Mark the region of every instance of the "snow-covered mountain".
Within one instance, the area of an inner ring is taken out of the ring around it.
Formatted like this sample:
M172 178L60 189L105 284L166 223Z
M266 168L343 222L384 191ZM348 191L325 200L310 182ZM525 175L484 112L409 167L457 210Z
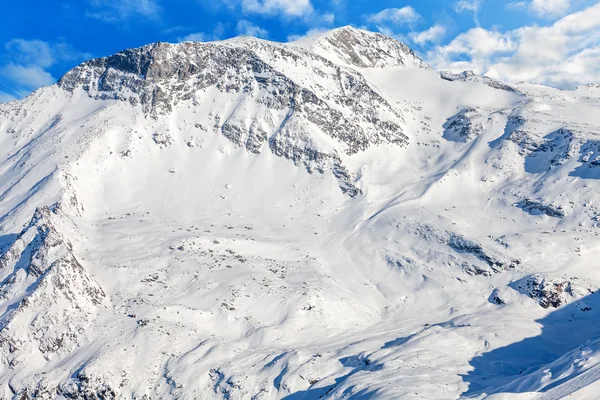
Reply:
M600 360L600 274L596 267L600 221L600 88L593 84L567 92L532 84L507 84L469 73L434 72L405 45L384 36L347 27L286 45L247 37L208 43L154 44L86 62L66 74L56 85L43 88L21 101L0 104L0 398L28 399L199 399L452 399L459 398L522 399L597 398Z

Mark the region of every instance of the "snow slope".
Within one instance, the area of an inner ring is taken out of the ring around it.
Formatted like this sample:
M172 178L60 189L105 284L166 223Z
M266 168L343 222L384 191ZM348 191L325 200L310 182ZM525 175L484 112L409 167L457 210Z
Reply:
M594 398L598 386L599 350L600 274L594 269L598 251L600 183L600 92L594 84L568 92L531 84L507 85L467 73L453 76L431 70L410 49L389 37L345 27L302 42L278 44L247 37L211 43L155 44L86 62L65 75L57 85L41 89L25 99L0 106L0 398L269 399L527 399Z

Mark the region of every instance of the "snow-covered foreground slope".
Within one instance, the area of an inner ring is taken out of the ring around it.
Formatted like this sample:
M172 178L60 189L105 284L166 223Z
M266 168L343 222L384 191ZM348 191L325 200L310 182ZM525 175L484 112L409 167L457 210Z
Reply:
M0 393L2 398L357 399L453 399L457 398L526 399L595 398L599 385L600 275L596 267L600 214L600 89L592 85L569 92L527 84L510 86L469 74L456 75L433 72L406 47L380 35L344 28L307 41L282 45L248 38L212 43L155 44L86 63L69 72L57 85L41 89L24 100L0 105Z

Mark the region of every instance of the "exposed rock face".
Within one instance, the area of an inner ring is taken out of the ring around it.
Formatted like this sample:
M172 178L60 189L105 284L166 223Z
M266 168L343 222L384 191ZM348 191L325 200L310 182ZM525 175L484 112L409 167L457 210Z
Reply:
M440 230L429 224L414 225L409 227L408 232L419 237L424 239L428 242L438 243L448 247L449 252L443 256L449 263L458 265L467 273L471 275L480 275L487 276L516 268L521 264L521 260L509 257L497 250L476 242L458 233L450 231Z
M600 141L596 140L591 140L581 146L580 151L581 156L580 156L579 160L585 168L594 169L600 166Z
M460 235L455 233L450 233L446 244L452 249L459 253L465 253L471 255L484 262L490 268L492 272L496 273L515 268L522 263L517 259L511 259L493 252L487 251L479 244ZM479 268L475 265L466 268L467 272L480 275L488 275L491 273L486 269Z
M531 158L551 156L548 164L550 168L560 165L566 160L571 158L575 151L574 147L576 144L574 141L575 136L571 130L564 128L562 128L545 137L545 141L540 144L530 155Z
M112 388L100 377L91 378L85 373L85 369L79 372L68 382L59 386L56 390L56 394L69 399L79 399L83 400L92 399L101 399L112 400L118 398L116 390Z
M100 286L86 271L73 254L71 245L57 229L60 224L59 209L40 208L36 212L31 222L9 248L0 256L0 272L2 276L0 287L0 305L2 312L0 319L0 354L3 364L17 370L28 363L49 361L56 355L66 354L81 343L81 338L89 328L96 312L106 307L107 303L106 295Z
M520 155L525 156L525 167L527 172L540 173L562 166L572 160L577 160L581 165L573 172L575 176L596 178L598 175L597 168L600 164L600 143L597 138L597 132L590 125L573 123L567 125L564 121L558 120L551 121L556 125L566 125L551 132L538 131L541 122L539 112L533 113L527 109L530 105L520 112L526 115L513 114L509 118L506 129L508 133L505 139L516 144Z
M80 89L93 98L126 101L141 108L146 115L156 119L171 112L176 104L190 102L191 106L213 102L215 93L219 93L220 102L205 123L237 145L259 154L267 143L272 152L312 171L336 170L335 175L344 191L353 197L360 192L349 175L338 173L343 170L338 153L352 155L379 144L405 145L409 139L403 132L404 121L400 113L369 85L361 73L343 65L338 65L319 55L298 46L277 44L250 38L244 38L218 43L199 43L187 42L175 45L158 43L122 52L112 56L88 61L69 72L58 82L62 88L71 92ZM410 60L419 60L405 45L383 36L351 29L342 29L321 40L339 47L349 62L361 66L403 65ZM170 144L169 135L159 131L153 139L162 147ZM324 135L335 141L333 146L323 146L316 137Z
M18 391L14 394L19 400L48 399L62 398L77 400L113 400L118 398L116 392L100 378L89 378L84 371L80 371L73 376L69 382L57 386L51 385L43 380L38 382L36 386Z
M531 214L544 214L551 217L560 218L565 218L565 213L562 206L556 206L545 204L541 202L528 199L526 199L516 204L518 207Z
M475 108L467 107L448 120L444 126L444 138L451 141L466 142L476 137L482 133L485 128L480 111Z
M525 118L520 115L512 115L509 119L507 126L508 135L507 139L516 144L519 148L519 153L526 157L526 171L535 173L544 172L548 170L562 165L576 155L578 151L587 141L584 132L575 133L574 129L563 127L543 136L539 135L535 128L533 129L529 126L538 126L539 120L532 118Z
M489 302L498 306L506 304L504 299L502 297L499 290L497 288L493 290L488 299Z
M562 305L590 294L594 293L597 289L590 287L583 282L576 278L566 279L551 279L536 275L525 278L512 284L513 288L537 301L540 306L544 308L557 308Z
M598 83L591 83L577 87L577 90L580 91L584 92L597 93L600 88L600 84Z

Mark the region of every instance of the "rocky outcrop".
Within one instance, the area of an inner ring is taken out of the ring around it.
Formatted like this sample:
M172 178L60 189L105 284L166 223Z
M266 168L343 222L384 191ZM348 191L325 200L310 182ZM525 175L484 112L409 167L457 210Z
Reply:
M600 141L596 140L590 140L582 145L580 149L580 157L578 161L582 163L582 167L590 169L595 169L600 167Z
M571 129L561 128L543 136L534 129L528 129L528 124L536 126L537 121L533 120L528 120L520 116L510 116L507 126L508 132L506 139L516 144L521 155L526 157L525 162L525 168L527 172L534 173L541 173L560 166L575 156L582 143L581 139L582 135L575 135Z
M485 263L491 270L491 272L497 273L502 271L514 269L521 264L521 260L507 258L493 252L487 251L479 244L459 234L451 232L448 236L447 243L448 247L449 247L458 253L470 255ZM489 273L486 269L482 269L475 266L466 267L466 271L473 274L484 275L489 275Z
M528 213L533 215L537 215L544 214L551 217L560 218L564 218L566 215L564 210L562 206L556 206L548 204L545 204L539 201L535 201L530 199L525 199L515 205L520 208L524 211Z
M479 109L467 107L449 119L443 126L444 130L443 137L448 140L458 142L466 142L480 135L485 129L483 121L483 117Z
M0 355L3 364L14 370L33 362L44 363L53 359L55 355L67 354L75 347L80 345L96 314L107 306L107 298L101 287L85 269L74 254L70 242L59 232L62 225L59 207L49 208L38 208L30 223L8 249L0 258L0 274L2 274L0 286Z
M548 278L537 275L533 275L524 278L510 285L514 289L537 301L540 306L544 308L557 308L567 303L584 297L595 292L598 288L593 288L586 284L578 278L562 279L556 279ZM584 309L587 306L581 305Z
M444 246L448 250L439 256L448 260L448 262L461 268L467 273L471 275L477 275L490 276L495 273L499 273L517 268L521 264L521 260L512 258L489 246L485 246L456 232L446 230L442 230L428 224L417 224L409 227L408 232L421 238L428 242L440 244ZM429 251L434 251L432 246Z
M493 88L510 92L517 94L522 94L519 90L507 84L498 81L489 77L475 74L473 71L466 71L456 74L449 71L440 71L440 77L445 80L450 81L475 82L483 84Z
M575 136L571 130L565 128L561 128L547 136L545 141L539 145L529 157L539 157L546 154L550 154L549 168L555 167L562 164L566 160L571 158L574 154Z
M12 387L12 391L19 400L47 399L54 399L58 398L62 399L83 400L114 400L118 398L116 391L112 388L100 377L92 378L88 377L84 371L78 371L68 382L55 386L43 380L33 387L28 387L18 390ZM140 397L143 399L148 397Z

